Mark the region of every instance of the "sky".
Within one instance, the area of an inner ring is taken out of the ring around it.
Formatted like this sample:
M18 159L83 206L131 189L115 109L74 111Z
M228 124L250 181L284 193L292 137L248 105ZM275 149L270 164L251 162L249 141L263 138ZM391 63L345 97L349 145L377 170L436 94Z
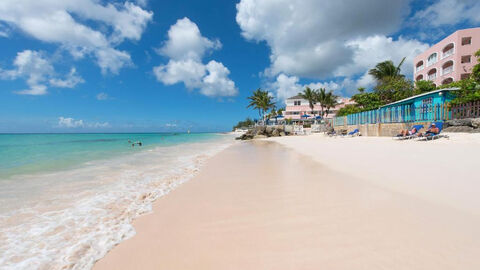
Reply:
M401 71L411 79L415 56L458 29L480 27L480 2L473 0L342 0L239 0L235 1L221 0L132 0L128 1L80 0L1 0L0 6L0 133L59 132L166 132L175 131L209 132L228 131L239 120L258 117L257 112L247 108L247 98L257 87L270 91L280 107L284 106L284 100L308 86L315 88L325 87L340 96L351 97L359 86L371 89L374 83L367 71L380 61L390 60L399 63L403 57L408 57Z

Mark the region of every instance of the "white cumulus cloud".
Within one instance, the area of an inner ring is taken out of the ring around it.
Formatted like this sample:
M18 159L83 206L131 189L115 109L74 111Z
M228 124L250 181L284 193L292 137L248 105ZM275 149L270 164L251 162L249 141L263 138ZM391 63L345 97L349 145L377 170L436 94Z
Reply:
M58 120L58 125L59 127L72 128L84 127L84 123L83 120L76 120L72 118L59 117Z
M76 72L75 68L72 68L70 72L63 78L58 77L50 60L46 58L44 54L41 52L29 50L25 50L18 53L13 63L13 69L7 70L0 69L0 78L6 80L25 79L29 89L16 91L17 94L34 95L43 95L48 93L48 86L51 86L61 88L73 88L78 84L83 82L83 80Z
M232 80L228 78L230 71L222 63L212 60L205 64L202 61L206 53L213 50L221 48L221 43L217 40L211 40L202 36L197 25L187 18L179 19L168 31L168 39L161 48L157 49L158 53L170 59L167 64L156 66L153 70L157 80L167 85L172 85L178 83L183 83L189 90L198 89L201 94L211 97L234 96L238 94L238 90Z
M477 0L438 0L440 1L435 1L425 9L416 12L413 19L422 24L423 25L427 24L436 27L444 25L454 25L465 21L472 24L476 24L480 23L480 2Z
M1 0L0 5L0 21L22 31L33 38L50 43L58 44L71 53L74 58L81 58L87 55L92 55L103 72L117 73L123 67L131 64L130 54L115 48L126 39L139 40L148 22L152 19L153 13L143 9L139 6L131 2L103 4L100 0L63 0L59 1L43 0ZM102 31L93 28L87 21L95 23Z
M415 55L428 47L428 45L413 39L398 38L394 39L388 36L396 32L401 26L409 12L409 0L388 1L380 0L346 0L342 1L332 0L319 1L315 0L241 0L237 5L237 11L236 20L242 31L242 35L248 40L259 42L265 42L270 49L270 66L263 72L269 78L276 78L275 84L280 85L282 80L286 85L279 93L287 92L292 94L292 85L295 78L304 78L330 81L321 83L335 83L342 87L354 87L372 84L372 80L366 74L369 69L374 67L376 63L387 60L392 60L397 64L403 57L407 57L403 70L407 75L412 72L411 61ZM344 89L344 93L351 93L353 89Z
M86 122L83 120L77 120L73 118L69 117L59 117L57 127L62 128L107 128L112 126L107 122Z

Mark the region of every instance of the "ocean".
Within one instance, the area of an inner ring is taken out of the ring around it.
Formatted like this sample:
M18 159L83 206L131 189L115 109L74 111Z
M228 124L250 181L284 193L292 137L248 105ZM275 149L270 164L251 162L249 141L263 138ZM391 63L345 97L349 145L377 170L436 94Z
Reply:
M233 143L233 136L224 134L202 133L147 133L133 134L0 134L0 269L89 269L115 245L136 234L131 224L134 218L150 211L152 202L192 177L206 159ZM142 142L142 146L131 146L135 142Z

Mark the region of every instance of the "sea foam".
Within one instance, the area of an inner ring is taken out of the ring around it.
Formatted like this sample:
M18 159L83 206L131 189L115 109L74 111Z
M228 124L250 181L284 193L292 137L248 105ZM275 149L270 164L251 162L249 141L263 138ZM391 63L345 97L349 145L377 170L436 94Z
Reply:
M78 168L46 174L20 176L1 183L2 187L0 213L0 269L90 269L96 261L101 258L118 243L136 234L131 221L139 216L152 210L152 202L171 191L194 175L205 160L234 142L230 136L215 141L182 144L174 146L159 147L130 155L103 161L92 161Z

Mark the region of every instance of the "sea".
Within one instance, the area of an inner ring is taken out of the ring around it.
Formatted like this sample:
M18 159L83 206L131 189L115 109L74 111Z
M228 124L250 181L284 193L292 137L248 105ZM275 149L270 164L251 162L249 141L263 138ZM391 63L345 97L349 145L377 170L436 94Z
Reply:
M192 178L206 160L226 148L234 142L232 135L215 133L124 133L120 134L0 134L0 269L91 269L94 263L120 242L136 234L131 222L137 217L152 210L152 202ZM142 147L135 143L142 142Z

